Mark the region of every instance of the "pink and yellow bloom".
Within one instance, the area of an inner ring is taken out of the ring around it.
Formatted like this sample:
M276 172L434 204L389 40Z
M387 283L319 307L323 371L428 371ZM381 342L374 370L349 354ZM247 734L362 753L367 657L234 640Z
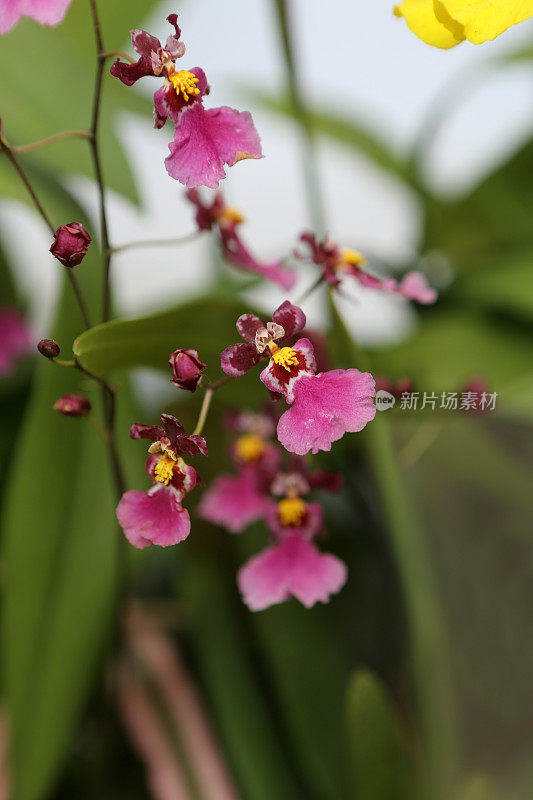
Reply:
M0 35L9 31L19 22L22 17L29 17L42 24L53 26L62 21L70 4L70 0L0 0Z
M30 328L24 317L17 311L11 308L0 308L0 376L4 376L13 371L19 359L33 350Z
M187 435L179 421L171 415L161 414L162 426L150 426L137 423L131 426L130 435L133 439L146 439L152 442L145 468L154 485L147 492L132 490L125 492L117 507L117 518L127 538L134 547L141 548L154 544L164 547L182 542L190 533L190 519L188 511L182 507L181 502L186 494L194 488L199 479L195 469L184 461L183 455L208 455L205 439L197 435Z
M262 157L260 140L250 114L227 107L204 109L203 98L211 92L205 74L199 66L189 70L176 70L176 61L185 54L185 45L180 41L181 31L177 23L177 14L171 14L167 19L174 29L174 33L168 37L164 48L157 38L142 30L131 31L132 44L140 59L133 65L116 60L110 72L128 86L145 76L164 77L164 84L154 93L154 126L161 129L169 117L175 128L174 140L169 144L170 154L164 161L168 174L188 187L204 186L215 188L226 175L224 165L232 166L240 160Z
M232 265L244 271L255 273L279 285L286 290L292 289L296 278L294 271L285 267L282 261L267 263L260 262L253 256L243 242L237 229L245 219L239 211L226 205L221 193L217 192L211 203L203 202L197 190L192 189L187 192L187 198L196 208L196 222L200 230L210 230L215 227L217 228L224 257Z
M354 277L363 287L393 293L426 305L435 303L437 297L437 291L429 286L425 277L419 272L413 271L406 274L400 282L391 277L381 279L372 275L364 268L366 261L363 255L358 251L350 249L342 249L334 242L327 237L318 243L313 233L308 232L301 235L300 239L309 247L309 256L296 251L295 255L302 260L316 264L323 270L323 278L333 287L337 289L345 276Z
M347 567L337 556L320 552L312 540L323 530L323 509L319 503L308 502L302 497L311 489L303 472L292 472L278 475L271 487L274 494L283 495L278 502L270 501L265 516L265 521L273 540L272 545L254 557L239 570L238 583L244 601L252 611L261 610L295 597L308 609L318 602L327 603L332 595L338 593L347 580Z
M281 416L277 426L278 439L289 452L304 455L310 451L316 454L319 450L330 451L332 442L340 439L347 432L359 432L375 415L374 398L376 385L371 375L352 368L347 370L337 369L316 374L316 363L312 344L308 338L298 339L291 347L284 344L285 340L303 329L306 320L304 311L286 301L274 312L272 321L265 326L259 318L250 314L242 315L237 322L237 329L248 343L232 345L221 352L221 366L225 373L234 377L242 376L264 357L269 356L269 364L261 371L260 379L274 396L283 395L292 407Z

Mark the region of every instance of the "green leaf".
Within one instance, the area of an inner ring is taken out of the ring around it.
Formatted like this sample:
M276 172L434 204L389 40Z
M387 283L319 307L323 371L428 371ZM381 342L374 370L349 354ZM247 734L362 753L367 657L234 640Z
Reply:
M289 740L301 774L307 782L309 797L324 800L342 800L346 798L348 779L348 755L342 725L345 688L349 677L348 659L331 625L331 607L308 610L293 601L252 616L250 622L255 632ZM241 552L250 554L250 548L242 543Z
M360 670L351 677L347 695L347 712L349 737L353 762L354 787L356 800L413 800L415 796L412 772L405 743L402 738L398 721L391 701L384 685L374 674L366 670Z
M497 800L497 795L494 787L489 778L483 775L479 775L469 779L461 789L457 796L457 800Z
M2 101L2 132L11 145L25 144L67 129L88 129L91 121L93 88L96 64L96 54L89 2L76 2L71 4L64 22L53 28L39 25L30 20L22 20L13 31L3 37L0 58L1 73L11 75L3 88ZM119 138L120 112L128 111L141 114L151 121L151 103L135 89L127 87L109 74L110 59L105 66L100 132L99 137L105 177L108 186L133 199L137 196L134 179ZM111 49L129 48L129 29L141 26L156 0L115 0L111 3L98 2L105 47ZM83 138L60 141L28 154L21 154L20 161L24 166L38 163L62 177L73 173L94 176L89 145ZM12 169L5 157L0 157L0 175L5 195L13 184L6 176ZM25 69L12 69L20 61L22 52L27 60ZM163 131L160 135L170 137L169 132ZM158 168L165 174L162 162Z
M75 725L111 628L115 590L116 554L120 533L115 521L113 489L104 445L86 419L65 419L51 409L54 401L64 392L84 391L98 410L100 396L95 384L75 370L59 367L41 359L38 364L32 395L15 451L12 455L2 521L6 575L2 611L2 667L4 695L11 727L13 800L38 800L47 797L67 752ZM69 284L65 286L52 335L65 347L82 326ZM93 245L78 272L93 314L100 285L99 253ZM84 220L81 210L51 179L44 198L48 208Z
M529 322L533 321L533 250L522 251L518 250L492 259L484 259L478 264L468 264L472 268L463 270L453 287L453 294L474 304L509 313Z
M228 588L228 581L212 557L209 562L196 560L188 566L189 597L193 624L192 646L208 698L213 708L226 753L242 790L242 796L250 800L272 800L278 798L285 800L303 800L303 796L293 776L278 733L274 727L272 717L246 642L246 633L239 625L235 606ZM197 528L203 523L196 521Z
M374 164L389 173L404 180L409 178L404 162L394 154L385 142L381 140L377 133L369 130L365 123L347 118L332 111L325 111L307 107L306 114L312 128L317 134L321 134L364 155ZM292 117L293 113L292 104L287 96L271 95L263 92L255 91L250 94L258 104L268 110L280 115Z

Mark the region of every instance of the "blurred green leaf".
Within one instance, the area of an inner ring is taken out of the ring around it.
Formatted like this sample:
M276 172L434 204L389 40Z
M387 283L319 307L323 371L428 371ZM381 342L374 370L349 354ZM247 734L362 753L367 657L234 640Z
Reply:
M3 74L9 74L9 80L4 82L2 97L2 132L11 145L25 144L67 129L86 129L90 126L96 55L89 3L77 2L71 4L64 22L53 28L39 25L30 20L22 20L13 31L2 37L0 60ZM152 104L136 90L125 86L109 74L110 59L105 66L100 135L101 152L107 186L133 199L137 196L130 165L120 142L120 112L130 111L141 114L150 122ZM129 49L129 29L141 27L156 0L115 0L111 3L99 2L104 44L107 49ZM92 162L88 142L82 139L68 139L49 145L31 153L19 155L22 165L38 163L62 176L80 173L92 177ZM12 188L19 197L19 186L7 175L12 169L5 157L0 157L0 176L3 194L8 194ZM30 69L17 69L13 66L20 63L22 53L29 61ZM164 168L162 162L159 167L163 176Z
M272 800L278 798L285 800L301 800L305 797L300 790L290 768L290 761L277 734L258 674L247 648L245 632L239 628L233 602L222 571L213 558L208 562L196 559L195 564L190 563L188 580L193 626L192 645L225 748L225 752L233 768L246 800ZM197 528L203 524L196 521Z
M219 354L224 347L241 339L235 328L236 319L248 309L240 302L226 297L195 300L175 308L144 317L129 319L119 319L90 329L77 338L73 345L74 354L85 368L99 375L105 375L117 369L144 366L168 371L169 347L194 347L211 370L220 368Z
M512 314L523 320L533 321L533 248L530 250L504 253L491 259L484 259L478 264L469 264L469 269L462 272L453 286L453 292L462 299L466 299L473 304L480 305Z
M457 800L497 800L497 795L494 786L488 777L480 775L469 779L461 789L457 795Z
M309 796L321 800L346 800L348 779L348 755L342 727L345 689L349 674L348 661L341 642L331 625L331 605L326 609L318 607L310 611L293 601L251 616L250 622L255 632L290 743L301 774L307 781ZM241 552L251 554L249 544L242 542Z
M38 800L47 796L68 750L73 730L110 631L115 590L116 552L120 534L114 516L114 496L105 447L86 419L66 419L52 410L53 403L62 393L80 390L88 394L97 410L100 398L94 384L76 370L58 367L42 359L38 364L33 392L11 462L3 515L3 552L6 570L2 616L2 651L4 694L11 728L13 800ZM82 325L70 286L66 284L52 335L65 347ZM100 273L97 248L90 249L79 275L93 313L100 287ZM86 223L80 207L50 179L43 199L52 211L75 216Z
M356 800L415 800L415 789L406 744L402 739L398 722L392 704L385 687L375 675L366 670L358 670L350 680L347 696L347 710L349 737L353 762L353 769L355 796Z
M467 311L451 311L443 308L425 316L412 337L398 346L372 353L372 362L377 371L396 379L408 375L419 390L438 393L444 391L461 391L470 378L480 376L486 380L490 391L499 393L497 407L500 412L519 413L513 401L513 394L523 380L532 374L530 338L520 326L514 326L507 321Z
M323 135L366 156L370 161L387 172L406 181L409 177L404 163L401 158L397 157L385 142L381 140L378 134L368 129L365 123L349 119L336 113L316 109L309 107L305 110L310 123L315 132ZM283 116L292 117L293 113L292 105L288 97L268 94L264 92L254 91L251 95L255 101L266 109Z

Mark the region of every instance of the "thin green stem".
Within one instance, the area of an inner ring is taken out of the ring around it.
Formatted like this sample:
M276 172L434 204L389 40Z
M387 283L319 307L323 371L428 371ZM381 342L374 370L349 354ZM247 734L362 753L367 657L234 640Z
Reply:
M92 135L91 131L83 130L68 130L53 134L45 138L23 145L15 146L11 148L14 153L18 153L29 152L68 138L74 138L91 139Z
M325 214L315 153L315 137L313 127L307 111L300 87L300 83L291 35L291 31L297 27L290 22L289 0L273 0L277 14L278 26L287 73L289 96L294 115L300 127L303 141L302 156L309 215L313 229L319 238L323 237L326 233Z
M114 254L136 248L169 247L183 244L192 241L198 237L203 232L197 230L180 237L176 237L160 239L156 239L136 240L119 245L110 247L110 253Z
M20 165L13 151L4 138L0 135L0 148L4 152L15 169L28 192L38 212L48 228L53 237L55 233L55 229L50 218L46 212L35 191L28 177ZM76 278L71 268L65 267L66 273L70 282L76 298L82 317L87 328L91 327L89 313Z
M206 390L199 414L197 423L193 433L193 435L200 435L204 427L206 421L213 396L216 390L217 390L231 380L231 376L224 376L224 377L210 384L203 384Z
M105 186L98 139L104 68L105 64L105 54L100 23L97 7L96 0L89 0L94 30L97 54L96 59L96 69L93 100L93 108L91 126L92 137L90 141L95 175L98 188L100 213L101 242L103 265L102 316L102 322L106 322L109 318L110 312L110 281L111 253L109 242L109 235L105 197Z

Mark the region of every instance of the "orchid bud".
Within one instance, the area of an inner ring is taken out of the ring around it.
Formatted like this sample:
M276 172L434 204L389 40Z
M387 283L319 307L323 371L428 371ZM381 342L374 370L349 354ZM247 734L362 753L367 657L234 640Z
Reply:
M84 395L80 393L74 393L61 396L54 405L54 409L65 416L74 417L85 416L89 414L91 410L91 404L88 398Z
M55 238L50 251L61 263L70 268L77 266L82 260L86 254L89 246L92 240L90 236L80 223L74 222L58 228L55 234Z
M43 339L38 343L37 347L39 352L44 356L49 359L53 359L59 356L61 351L59 345L55 340L49 339Z
M195 392L201 380L202 374L206 366L199 358L197 350L191 349L179 349L170 355L169 362L173 376L171 382L181 388L188 391Z

